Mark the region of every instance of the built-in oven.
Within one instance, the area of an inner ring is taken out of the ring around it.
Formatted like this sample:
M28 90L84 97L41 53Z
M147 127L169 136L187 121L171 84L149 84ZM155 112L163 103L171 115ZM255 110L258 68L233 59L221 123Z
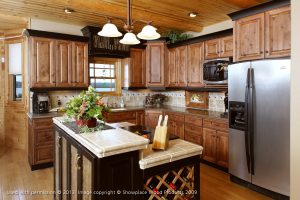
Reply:
M203 66L203 77L204 83L209 84L228 84L228 66L231 62L230 63L230 59L217 59L219 60L214 60L206 61Z

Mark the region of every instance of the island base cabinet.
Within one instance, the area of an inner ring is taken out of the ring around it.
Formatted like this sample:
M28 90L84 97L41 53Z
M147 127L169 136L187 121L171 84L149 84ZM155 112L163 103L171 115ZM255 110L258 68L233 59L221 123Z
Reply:
M135 200L142 199L142 197L138 195L123 194L124 191L137 191L143 189L143 182L141 178L141 172L139 168L139 151L135 151L111 156L100 158L93 154L87 149L65 133L65 132L56 126L55 127L55 143L54 176L55 200L114 200L114 199ZM116 192L121 190L122 194Z

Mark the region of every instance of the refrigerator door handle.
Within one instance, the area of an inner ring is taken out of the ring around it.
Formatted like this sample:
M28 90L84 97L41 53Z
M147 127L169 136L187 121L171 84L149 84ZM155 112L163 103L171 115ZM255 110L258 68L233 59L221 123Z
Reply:
M244 112L246 125L245 123L245 139L246 157L248 173L251 173L251 160L250 156L249 135L248 123L249 117L248 104L249 106L249 95L250 77L250 67L247 71L246 89L245 90L245 107Z
M250 68L250 72L249 87L249 96L248 104L249 102L248 113L249 113L248 117L248 138L249 142L250 160L250 164L251 174L254 175L254 111L253 107L254 105L253 101L254 81L254 69L252 68Z

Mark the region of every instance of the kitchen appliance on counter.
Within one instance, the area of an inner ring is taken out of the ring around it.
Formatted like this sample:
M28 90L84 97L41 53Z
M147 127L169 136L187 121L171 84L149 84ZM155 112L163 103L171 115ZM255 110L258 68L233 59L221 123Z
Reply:
M30 92L30 112L33 113L38 114L47 113L49 112L50 102L48 94L44 92Z
M219 85L224 85L228 84L228 65L230 64L230 60L228 59L220 59L216 60L206 61L203 66L203 77L204 83L208 84Z
M266 60L240 63L229 65L229 72L228 86L229 94L229 171L232 181L246 185L251 188L266 194L275 199L288 199L290 192L290 133L290 106L290 59L282 60Z

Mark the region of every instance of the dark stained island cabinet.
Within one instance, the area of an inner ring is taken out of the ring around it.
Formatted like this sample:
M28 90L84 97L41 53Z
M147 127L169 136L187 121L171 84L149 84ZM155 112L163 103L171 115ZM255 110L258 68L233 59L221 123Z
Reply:
M110 127L100 132L93 132L80 134L74 122L66 121L62 118L54 118L54 180L55 200L69 199L92 200L111 200L120 199L124 200L159 199L166 199L191 198L196 200L200 200L200 155L202 152L202 147L185 141L180 139L171 140L168 149L164 152L153 151L148 139L119 128ZM168 185L167 181L171 181L176 185L181 186L175 191ZM175 192L181 190L180 194L166 193L172 191ZM161 194L157 193L155 188L161 192ZM165 155L161 156L163 152Z

